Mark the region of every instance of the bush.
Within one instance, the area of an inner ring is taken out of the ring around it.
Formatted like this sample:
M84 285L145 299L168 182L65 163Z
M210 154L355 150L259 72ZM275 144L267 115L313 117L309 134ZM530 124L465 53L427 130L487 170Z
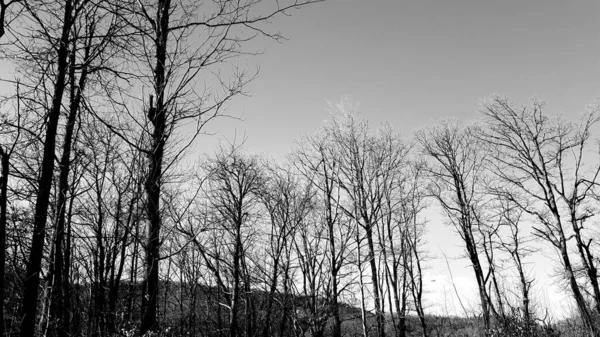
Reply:
M486 336L489 337L558 337L562 335L553 325L545 324L542 326L538 325L533 319L526 319L517 312L513 312L513 313L499 320L493 327L486 331Z

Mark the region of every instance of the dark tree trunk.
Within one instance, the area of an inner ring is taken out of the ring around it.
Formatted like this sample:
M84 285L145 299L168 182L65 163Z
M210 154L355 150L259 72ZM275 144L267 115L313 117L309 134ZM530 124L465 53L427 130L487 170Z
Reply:
M571 289L583 322L590 332L593 337L600 337L600 329L595 323L591 312L577 282L570 259L567 246L567 241L563 229L559 210L553 192L550 192L547 198L547 204L555 219L558 224L557 228L559 229L559 240L555 246L559 249L563 264L564 270L567 275L569 283ZM552 185L547 177L544 182L547 190L552 191Z
M3 2L5 1L0 1L0 38L5 35L5 26L7 5ZM0 336L4 336L2 335L0 335ZM3 329L2 332L4 331Z
M106 263L106 251L103 240L104 238L103 234L104 222L104 212L102 208L102 186L100 182L96 180L97 205L98 219L97 223L96 240L97 248L96 255L97 262L95 268L96 277L95 284L94 300L95 322L95 330L93 331L93 335L102 337L106 336L105 330L106 326L106 308L105 297L106 281L105 277Z
M249 337L255 335L255 325L256 315L255 317L256 309L254 303L254 299L252 295L250 276L246 273L247 276L244 282L245 309L246 314L245 317L245 336Z
M127 301L127 305L124 317L124 321L130 321L132 315L137 285L138 271L138 263L139 247L140 243L136 240L134 240L133 246L133 253L131 254L129 286L129 292ZM135 231L134 235L136 238L140 238L139 223L135 222Z
M465 230L466 243L468 255L471 262L473 270L475 274L478 287L485 329L488 330L490 327L491 322L490 321L490 307L488 299L487 292L485 285L485 280L477 252L475 246L474 239L469 231Z
M9 154L2 148L0 148L1 164L0 189L0 336L5 337L4 312L5 277L6 244L6 225L7 197L9 166Z
M328 233L329 247L330 251L332 292L331 295L331 313L333 320L332 333L332 337L341 337L341 320L339 310L338 292L339 294L338 285L338 272L339 270L335 240L335 233L334 228L337 215L334 215L332 209L333 179L330 179L328 169L326 165L324 165L325 190L324 195L326 210L326 219L328 227Z
M576 215L577 205L569 205L571 212L571 219L570 221L573 229L579 255L582 262L582 265L590 282L591 287L593 291L593 295L595 303L595 309L598 314L600 314L600 286L598 282L598 276L597 269L595 264L596 258L592 253L589 248L591 241L587 244L585 243L581 233L581 228L578 224L577 213Z
M240 230L239 225L237 225L235 241L235 244L233 260L233 281L231 301L230 319L229 321L230 337L236 337L238 329L237 316L239 301L240 275L240 265L241 245Z
M71 151L74 131L83 89L85 85L87 72L84 65L76 90L75 79L75 42L73 46L71 54L70 89L71 98L69 115L66 127L62 154L59 166L60 170L59 177L59 189L57 207L57 223L55 229L56 234L53 262L53 275L49 316L50 325L52 328L50 332L50 336L66 337L65 323L61 316L64 309L64 295L63 291L64 273L64 251L63 246L65 234L65 218L67 202L67 195L69 191L69 182L68 184L71 160ZM86 48L86 56L89 55L89 45Z
M375 311L377 326L377 337L385 337L385 321L383 313L381 309L381 298L379 288L377 269L374 247L373 236L371 225L367 224L366 229L365 227L368 246L368 252L367 258L368 258L371 271L371 278L373 290L373 298L375 307Z
M279 255L274 260L274 268L271 280L269 291L267 307L265 314L265 318L264 323L262 334L263 337L269 337L271 334L271 318L273 306L275 300L275 296L277 284L279 269L278 271L279 263Z
M282 300L283 306L280 324L279 325L279 337L286 336L287 324L287 320L290 315L290 307L292 304L288 302L293 301L288 294L289 290L289 269L290 267L288 263L285 268L284 278L283 283L283 298Z
M34 227L24 287L23 306L23 318L21 322L20 337L33 337L35 329L38 295L39 280L44 247L47 213L53 177L55 143L62 100L65 89L65 83L68 65L68 52L69 34L72 23L72 0L66 0L64 9L63 24L57 58L57 72L51 108L48 112L48 120L44 145L41 173L38 183L38 192L35 205Z
M116 314L117 304L121 282L121 278L123 273L127 255L126 249L131 229L132 220L134 216L135 208L135 204L138 198L134 197L131 201L128 208L128 216L122 239L121 240L119 264L115 275L115 269L113 266L111 277L111 282L109 293L109 303L108 305L110 318L109 327L111 329L111 333L117 333L117 325ZM114 233L117 234L117 229L122 226L120 219L121 214L120 207L121 195L119 198L119 209L117 210L116 221L117 225ZM117 245L115 245L113 263L115 265Z
M404 256L403 260L405 266L402 270L401 295L400 305L398 314L399 316L399 327L398 332L400 337L405 337L407 328L406 319L407 308L408 294L408 282L407 278L408 270L406 266L408 262L408 250L406 246L406 241L404 240L401 246L402 246L401 251Z
M162 164L166 139L166 114L164 100L167 81L165 74L166 57L169 26L170 0L159 0L156 18L156 37L155 41L156 55L156 63L154 71L155 91L157 99L155 108L150 101L148 117L154 128L151 140L151 147L149 153L149 174L145 186L147 201L146 208L149 221L149 236L146 251L146 278L144 284L144 294L142 298L142 312L141 335L151 331L155 332L159 330L157 315L158 307L159 275L160 243L161 216L160 207Z
M561 254L563 261L564 268L568 276L568 280L572 291L583 322L586 327L590 330L592 336L596 337L600 336L600 332L594 321L591 313L577 283L566 247L566 242L563 238L563 248L561 248Z
M67 229L66 242L64 258L64 263L63 288L64 299L63 304L64 304L62 313L64 325L64 331L67 336L71 335L71 331L77 331L78 324L72 324L71 315L71 289L70 272L71 268L72 244L71 245L72 234L71 223L74 198L71 198L69 204L69 210L67 215L66 228ZM75 311L75 315L78 317L79 313ZM70 192L73 193L73 188Z
M415 224L414 234L415 236L409 244L412 256L410 264L411 266L410 270L411 286L415 307L419 319L423 337L428 337L427 325L422 300L423 289L422 274L421 259L419 255L418 247L417 230Z
M337 267L335 267L331 274L332 278L332 289L331 308L333 320L332 333L332 337L341 337L341 321L339 312L338 293ZM332 261L336 261L334 257L332 257Z
M522 304L523 317L526 323L528 324L532 323L530 311L529 306L529 282L527 282L520 255L519 254L519 242L517 237L515 237L515 249L510 252L512 257L514 261L518 272L519 278L521 284Z
M223 336L223 322L221 304L221 293L223 289L220 285L217 285L216 303L217 309L217 325L218 335L219 337ZM217 259L217 265L216 267L218 271L220 267L220 266Z

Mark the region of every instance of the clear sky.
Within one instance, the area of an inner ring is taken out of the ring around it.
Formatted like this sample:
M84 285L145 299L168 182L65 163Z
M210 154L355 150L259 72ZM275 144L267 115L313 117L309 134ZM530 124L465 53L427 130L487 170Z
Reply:
M579 114L600 92L600 1L524 0L418 0L411 1L389 0L328 0L293 12L292 16L275 20L272 25L290 39L283 44L266 43L265 54L249 60L249 65L260 64L260 76L248 88L253 97L238 99L229 108L234 115L243 115L244 122L220 122L213 128L229 139L233 130L248 136L247 147L251 150L277 155L288 150L299 136L317 128L326 116L326 100L337 100L342 95L352 95L360 104L362 112L376 124L387 119L401 132L408 134L416 127L449 116L474 120L481 99L493 93L503 94L516 101L524 103L535 96L547 102L548 109L558 113Z
M350 95L360 103L361 111L375 125L387 120L399 131L410 138L414 128L432 123L443 117L454 117L464 120L477 119L479 102L493 93L500 93L524 105L534 96L547 102L547 111L575 117L600 94L600 1L586 0L565 1L561 0L412 0L328 0L322 3L304 8L272 23L290 40L283 44L264 43L265 54L246 61L251 66L260 65L260 75L248 88L253 97L237 99L230 105L230 113L243 117L243 121L221 120L211 126L209 131L218 131L218 137L201 137L199 148L208 149L217 139L247 136L245 149L281 159L302 135L313 132L327 117L326 100L337 100L343 95ZM465 260L453 260L461 254L460 241L441 221L437 215L431 214L429 245L439 259L432 267L426 284L431 292L429 298L431 305L442 311L447 304L450 312L459 310L456 300L444 298L443 290L453 293L442 252L448 255L455 281L466 302L476 305L471 271ZM548 263L536 258L532 268L537 281L537 296L555 309L563 307L558 289L549 285L556 283Z

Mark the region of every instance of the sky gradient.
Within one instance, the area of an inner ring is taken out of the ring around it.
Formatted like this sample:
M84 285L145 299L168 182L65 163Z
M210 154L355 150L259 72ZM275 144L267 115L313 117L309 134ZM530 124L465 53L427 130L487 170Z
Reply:
M292 12L292 17L285 17L274 21L272 27L281 31L290 40L282 44L272 43L259 44L258 50L265 49L265 54L246 61L250 67L260 66L259 76L248 88L252 97L237 99L230 107L230 113L245 118L243 122L220 122L213 128L229 139L233 130L248 136L247 147L251 150L277 155L288 150L300 135L311 132L318 127L326 117L326 100L338 100L341 95L350 95L360 102L361 110L375 125L387 119L400 132L408 135L417 127L445 117L475 120L480 100L494 93L502 94L520 103L525 103L534 96L544 100L552 112L573 115L580 113L598 94L600 86L599 66L600 58L600 1L574 1L538 0L521 1L457 0L449 1L330 0Z

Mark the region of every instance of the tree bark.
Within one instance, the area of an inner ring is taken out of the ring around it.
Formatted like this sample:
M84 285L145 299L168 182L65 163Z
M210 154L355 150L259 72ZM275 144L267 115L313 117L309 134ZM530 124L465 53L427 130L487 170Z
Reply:
M69 204L69 210L67 214L66 229L67 231L65 247L64 263L63 288L64 299L63 302L63 311L62 313L65 333L68 337L74 329L73 328L79 326L76 324L72 324L71 315L71 292L70 273L71 267L72 245L72 228L71 228L74 198L71 198ZM76 299L80 299L78 295ZM70 192L73 193L73 188ZM76 313L78 318L79 313Z
M68 47L72 17L72 0L67 0L64 7L63 24L57 59L57 71L51 108L48 112L48 121L44 145L41 173L38 183L38 191L35 206L34 228L24 287L23 306L23 317L20 328L20 337L34 337L37 307L39 280L44 247L48 205L52 185L54 166L54 155L58 125L62 100L65 89L65 83L68 65Z
M377 335L380 337L385 337L385 321L384 316L381 309L381 299L378 280L377 267L375 257L373 235L371 225L367 224L365 228L368 248L367 257L368 258L371 272L371 279L373 291L373 298L375 307L375 311L377 326Z
M326 211L326 218L328 229L328 235L330 255L330 261L331 265L330 270L332 286L331 295L331 313L333 318L332 337L341 337L341 320L339 310L338 291L338 274L339 270L335 240L335 233L334 228L337 215L333 215L332 209L333 179L329 177L329 175L326 164L323 167L325 188L324 195Z
M7 197L9 166L10 161L9 154L0 147L1 165L0 188L0 336L5 336L4 313L5 276L6 245L6 227Z
M237 314L239 303L240 274L240 264L241 244L240 231L239 226L236 228L235 243L233 261L233 281L231 301L230 318L229 323L230 337L236 337L238 329Z
M273 265L274 263L274 268L269 289L267 306L262 334L263 337L269 337L271 334L271 318L273 305L275 300L275 296L277 284L279 269L279 254L274 260Z
M56 234L54 251L53 264L52 296L49 314L49 318L52 329L50 336L66 337L65 323L61 316L64 304L63 284L64 280L64 261L63 244L65 236L65 219L67 200L67 195L69 191L69 182L68 184L71 160L71 150L76 119L78 115L82 92L85 85L87 75L86 66L84 66L76 89L75 84L75 42L73 46L71 53L71 69L70 73L71 87L71 99L68 119L67 121L63 146L63 150L59 166L60 170L59 177L59 189L57 207L57 223L55 227ZM86 46L86 56L89 55L89 46Z
M157 317L158 305L159 277L160 239L161 220L160 207L162 164L166 139L166 112L164 98L167 81L165 73L167 46L169 28L170 0L158 0L158 5L156 19L156 37L155 41L156 61L154 72L154 81L156 97L156 107L153 107L151 101L148 116L154 128L151 140L151 148L149 152L149 175L146 181L145 188L147 199L146 209L149 222L149 236L146 249L146 276L144 287L144 295L142 299L142 312L141 334L151 331L155 332L159 330L159 325Z
M485 280L477 251L476 251L474 239L470 233L465 230L465 237L470 238L466 242L467 250L472 266L476 279L478 287L480 300L484 322L485 329L488 330L490 327L490 305L488 299L486 287Z
M581 292L579 286L575 277L566 246L566 242L563 237L561 240L564 244L560 251L563 262L564 267L572 291L583 322L586 327L590 330L592 336L596 337L600 336L600 331L594 322L593 317Z

